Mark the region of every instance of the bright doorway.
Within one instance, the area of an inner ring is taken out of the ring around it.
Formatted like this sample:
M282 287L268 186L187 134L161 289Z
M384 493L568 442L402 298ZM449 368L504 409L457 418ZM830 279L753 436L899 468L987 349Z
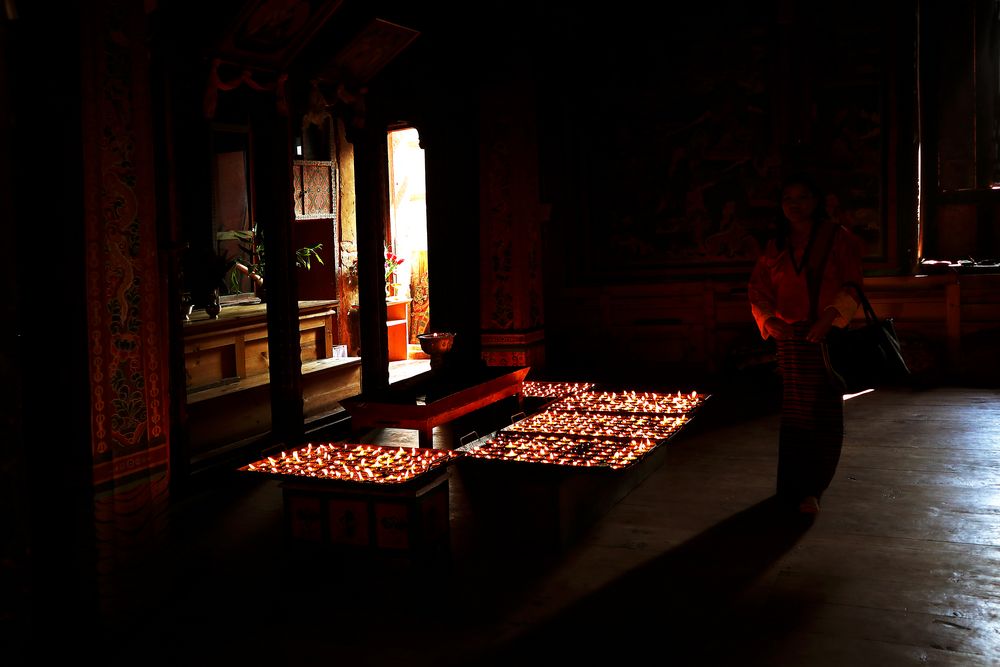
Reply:
M405 326L397 320L390 321L390 383L429 370L429 360L420 348L417 336L428 331L430 312L430 298L428 284L428 260L425 165L424 154L416 128L407 127L388 131L388 162L390 210L389 226L385 233L387 260L386 264L387 304L394 317L405 317ZM390 254L397 259L390 263Z

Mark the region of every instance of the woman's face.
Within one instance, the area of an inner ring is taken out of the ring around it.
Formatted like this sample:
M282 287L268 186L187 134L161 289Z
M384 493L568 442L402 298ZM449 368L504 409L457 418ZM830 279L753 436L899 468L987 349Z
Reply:
M798 184L791 184L784 189L782 195L782 209L785 216L792 222L811 222L817 203L815 195L808 187Z

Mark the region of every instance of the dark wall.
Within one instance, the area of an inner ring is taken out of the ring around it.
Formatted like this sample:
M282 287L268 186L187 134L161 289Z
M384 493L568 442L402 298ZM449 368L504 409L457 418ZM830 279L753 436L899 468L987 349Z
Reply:
M63 21L53 22L47 9L35 3L18 3L18 18L0 17L2 122L4 187L0 192L5 240L0 249L7 272L2 362L4 392L3 419L0 514L6 527L0 542L2 628L4 646L18 646L46 627L86 627L94 594L86 574L93 569L92 495L89 488L90 452L88 357L85 298L85 247L82 202L81 94L73 67L79 60L81 42L76 3L63 8Z

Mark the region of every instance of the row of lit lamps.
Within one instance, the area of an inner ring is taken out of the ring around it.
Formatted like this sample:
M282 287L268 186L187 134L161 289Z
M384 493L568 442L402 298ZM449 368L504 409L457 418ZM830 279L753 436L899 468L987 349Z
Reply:
M707 397L696 392L671 394L624 392L591 392L593 383L549 383L529 381L522 386L525 396L557 399L548 409L497 432L495 436L465 451L455 451L362 444L310 444L287 453L270 456L242 467L242 471L287 477L379 484L403 483L445 465L460 456L499 461L514 461L582 467L622 468L632 464L675 433L690 420L689 413L704 402Z

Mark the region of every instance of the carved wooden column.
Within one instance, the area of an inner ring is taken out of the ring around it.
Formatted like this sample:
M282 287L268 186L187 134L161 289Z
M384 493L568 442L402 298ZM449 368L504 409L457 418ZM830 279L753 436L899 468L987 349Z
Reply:
M534 95L527 84L516 82L487 90L483 96L481 126L482 145L481 166L481 264L480 315L482 356L489 365L510 366L529 365L536 368L544 365L544 332L541 233L546 208L540 203Z

